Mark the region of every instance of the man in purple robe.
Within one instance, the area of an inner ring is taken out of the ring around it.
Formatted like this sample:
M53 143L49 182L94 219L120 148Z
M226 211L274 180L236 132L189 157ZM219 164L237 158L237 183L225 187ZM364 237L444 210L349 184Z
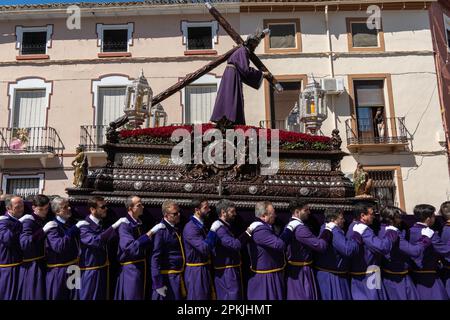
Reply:
M121 266L120 273L118 277L115 293L115 300L145 300L147 276L147 254L146 250L151 246L151 240L152 232L151 230L146 233L142 232L142 224L140 217L143 213L144 207L139 197L135 196L129 196L126 202L128 212L125 218L118 219L122 222L118 228L119 239L118 252L117 256Z
M248 245L252 273L248 281L247 296L248 300L283 300L285 296L284 269L286 264L285 259L285 250L287 245L292 238L293 231L300 223L297 221L291 221L278 238L272 227L276 218L276 212L271 202L268 201L256 202L255 209L255 213L256 221L249 226L248 230L251 234L252 238Z
M183 273L185 265L185 258L183 245L180 232L177 226L180 220L180 212L179 207L176 202L167 199L162 205L163 218L160 224L166 226L154 234L153 250L151 260L152 289L153 287L152 300L180 300L186 298L186 290L183 277Z
M389 300L418 300L419 297L414 284L409 274L409 262L411 258L419 258L427 247L431 244L431 239L425 236L415 245L410 244L406 239L406 231L400 232L399 237L397 241L393 243L390 253L384 256L382 263L382 279ZM388 206L381 211L381 228L378 235L380 238L384 238L387 226L393 226L400 229L403 212L399 208Z
M45 300L46 296L45 284L46 274L45 243L45 239L46 233L43 228L49 211L50 199L44 195L35 195L32 201L32 213L25 215L19 219L22 224L22 232L20 236L20 242L23 253L23 262L20 268L20 279L19 296L21 300Z
M331 239L331 230L325 229L320 238L316 237L305 224L309 217L310 211L306 202L297 199L291 201L289 205L289 209L292 215L291 220L298 222L298 226L293 230L294 236L287 248L287 260L286 276L287 300L317 300L317 288L314 275L312 268L313 258L312 256L313 252L322 253L326 251L328 245L327 240Z
M255 48L259 45L260 39L254 35L248 37L245 43L230 56L227 62L227 65L223 74L210 121L217 122L223 118L227 119L235 124L241 125L245 124L243 88L242 82L254 88L258 89L261 85L263 77L271 77L270 73L261 71L250 67L249 58L249 53L254 52Z
M443 283L437 273L439 259L449 259L450 255L450 247L448 243L444 243L436 232L429 228L435 223L435 208L427 204L421 204L414 207L414 215L417 221L410 229L410 244L417 244L425 236L431 238L431 245L427 247L421 256L417 258L412 258L415 264L413 268L413 278L420 300L444 300L449 299Z
M386 229L385 238L377 237L374 232L369 226L372 225L375 215L372 207L363 203L357 203L354 210L355 219L351 224L347 232L347 238L356 240L360 245L359 251L352 257L350 270L351 280L351 291L353 300L387 300L387 294L381 279L381 272L380 267L383 256L389 254L393 243L398 239L398 229L389 225Z
M215 232L208 233L204 225L204 221L210 211L209 204L206 199L201 198L192 200L192 206L194 209L194 213L184 227L183 232L183 238L186 262L184 277L187 294L186 300L208 300L215 299L215 291L210 269L211 265L211 250L214 244Z
M444 218L445 224L442 230L441 236L441 240L449 246L450 246L450 201L445 201L447 202L442 203L440 209L440 215ZM448 295L450 298L450 257L442 259L443 265L443 269L441 273L442 277L442 281L443 281Z
M107 248L108 241L113 238L116 234L115 230L123 223L128 224L130 223L128 219L124 217L119 219L110 227L106 229L103 227L102 223L107 214L107 208L106 203L103 197L96 196L89 199L88 204L90 215L86 218L85 222L80 228L80 244L81 250L80 257L81 281L79 295L80 300L105 300L109 298L109 262Z
M346 239L343 229L344 225L344 216L342 212L334 209L327 209L325 212L325 224L321 226L321 235L327 228L332 230L332 239L330 244L325 252L320 254L315 255L316 278L318 285L321 300L351 300L352 298L349 283L348 273L350 265L350 258L358 252L359 248L359 244L353 239Z
M234 202L226 199L222 199L216 204L216 208L219 219L214 222L210 228L210 232L215 232L217 236L213 252L214 280L217 298L219 300L241 300L243 293L242 264L240 252L241 248L246 244L249 238L245 231L241 237L236 238L231 231L231 225L234 221L237 214Z
M18 287L20 267L22 260L22 252L20 244L20 234L22 230L22 225L18 219L22 217L24 210L24 204L22 198L18 196L7 196L5 199L5 204L7 211L4 215L0 216L0 300L16 300L18 297Z
M47 269L46 280L46 296L47 300L72 300L77 299L77 286L76 279L68 279L73 273L68 269L73 265L78 265L79 246L78 241L80 223L74 226L70 220L72 215L68 200L64 198L57 197L51 201L52 210L56 216L55 220L48 222L43 229L47 233L46 244ZM72 280L76 280L74 284Z

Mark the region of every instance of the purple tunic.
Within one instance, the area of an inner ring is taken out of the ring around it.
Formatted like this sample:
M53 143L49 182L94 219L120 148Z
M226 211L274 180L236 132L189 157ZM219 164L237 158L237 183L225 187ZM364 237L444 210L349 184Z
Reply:
M449 298L441 279L437 276L438 262L441 255L444 258L448 258L450 254L450 246L446 243L442 242L438 234L435 232L431 240L432 245L431 245L425 249L422 255L417 258L412 258L415 264L413 268L413 277L420 300L445 300ZM410 228L410 244L416 244L422 240L421 230L427 226L417 223Z
M417 258L421 256L425 248L431 244L431 241L425 237L416 245L410 244L405 238L405 232L401 232L398 240L394 243L390 253L384 256L382 266L383 283L385 287L389 300L418 300L419 298L414 284L408 272L410 258ZM383 238L386 232L386 225L382 225L378 237Z
M101 225L97 225L90 217L85 218L89 225L80 227L80 244L81 248L80 259L80 267L82 271L81 278L81 286L79 294L80 300L104 300L109 298L109 263L107 251L107 241L116 235L115 230L111 227L105 230Z
M147 263L146 248L151 245L151 240L141 229L141 223L136 221L128 214L126 216L130 223L128 224L123 223L118 227L119 243L117 256L121 267L120 273L117 282L115 293L115 300L144 300L145 296L147 269Z
M249 253L251 264L251 269L252 273L248 281L247 296L248 300L283 300L285 296L284 291L285 291L284 278L285 256L284 251L286 247L286 243L282 237L276 236L271 225L259 220L264 224L255 228L252 235L252 239L248 244Z
M353 221L349 227L347 234L347 238L359 241L360 245L359 251L351 259L350 275L351 275L351 291L353 300L387 300L387 294L381 279L381 272L380 267L383 256L388 254L391 250L393 242L399 237L397 231L387 230L385 239L376 236L370 226L363 232L362 236L353 231L353 226L361 222Z
M20 239L19 239L22 228L22 224L16 218L11 217L7 212L0 221L0 300L16 300L18 297L18 287L20 264L22 260L22 253L20 245Z
M74 274L72 273L67 273L68 267L72 265L78 265L78 258L79 248L78 241L79 229L74 225L64 224L55 218L58 225L57 227L51 229L47 232L46 245L47 264L46 285L46 294L47 300L70 300L77 299L77 290L68 288L67 283L68 277Z
M450 257L449 257L442 259L443 265L442 276L442 280L444 283L447 293L447 294L450 298ZM450 221L447 221L447 222L442 231L441 238L441 240L449 246L450 246Z
M262 82L262 72L249 66L249 52L247 48L243 46L238 49L229 57L227 66L223 74L211 118L211 121L216 122L225 117L236 124L245 124L243 89L242 82L258 90Z
M286 273L287 283L286 281L287 295L287 300L318 300L317 287L312 267L312 251L323 253L327 248L327 242L323 238L319 238L313 235L308 226L304 225L303 222L294 231L294 237L287 247L287 255L288 263Z
M354 239L346 239L344 231L339 227L337 226L333 228L331 245L328 246L327 250L323 253L315 255L316 278L320 293L320 298L323 300L351 300L352 298L349 283L348 273L350 265L350 258L358 252L359 248L359 244ZM325 225L322 225L321 234L325 228Z
M25 219L22 225L22 232L20 236L20 242L23 253L23 262L20 268L20 276L19 296L21 300L45 300L46 296L45 284L46 278L45 239L45 234L42 228L44 227L45 221L34 213L31 213L33 219Z
M186 262L186 266L184 276L187 294L186 300L209 300L215 298L215 292L212 279L210 272L211 263L210 252L210 247L206 241L207 233L206 229L202 223L192 216L183 229L183 238Z
M164 229L160 229L153 237L154 245L151 260L151 265L152 285L153 291L152 296L152 300L180 300L185 298L186 292L184 283L183 274L185 263L185 259L181 236L179 233L178 228L174 228L163 219L162 222L167 227ZM167 287L166 297L162 297L155 290L164 286Z
M241 263L242 265L240 252L242 244L240 240L234 237L229 225L222 220L223 226L216 230L218 240L214 249L214 254L213 258L214 264L215 287L218 300L241 300L243 289Z

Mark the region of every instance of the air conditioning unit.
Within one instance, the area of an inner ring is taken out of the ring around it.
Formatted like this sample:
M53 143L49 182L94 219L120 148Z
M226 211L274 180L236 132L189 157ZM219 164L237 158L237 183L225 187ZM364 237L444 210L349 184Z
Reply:
M341 78L325 78L321 79L321 85L322 89L326 91L326 94L340 94L344 92L345 91L344 82L344 78L340 77Z

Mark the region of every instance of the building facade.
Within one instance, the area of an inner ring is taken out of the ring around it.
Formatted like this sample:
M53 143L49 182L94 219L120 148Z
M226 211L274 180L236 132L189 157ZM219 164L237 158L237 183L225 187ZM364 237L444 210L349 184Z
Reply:
M300 92L313 77L327 89L328 118L321 127L322 134L330 136L333 129L339 129L343 142L342 149L350 154L342 162L342 171L351 178L357 163L361 163L374 181L373 194L385 204L395 204L410 213L417 203L430 203L436 206L450 198L450 183L445 141L429 11L434 1L374 1L370 3L358 1L298 1L280 2L258 1L211 1L243 38L259 29L270 27L271 35L257 48L256 53L283 85L283 93L277 93L266 83L258 90L244 87L246 120L249 125L297 130L305 130L301 124L296 123L295 106ZM143 71L155 95L233 47L234 42L209 14L203 3L178 4L168 1L69 5L61 4L0 7L0 177L2 192L27 195L39 192L64 195L73 178L72 162L79 143L86 148L91 168L104 164L105 156L98 146L103 143L106 126L122 114L126 86ZM162 103L167 116L168 124L208 122L225 65L221 65Z

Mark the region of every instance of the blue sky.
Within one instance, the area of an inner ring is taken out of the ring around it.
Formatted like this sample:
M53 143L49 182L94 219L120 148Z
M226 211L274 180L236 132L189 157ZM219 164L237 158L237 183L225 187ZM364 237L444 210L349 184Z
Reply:
M0 0L0 5L5 5L26 4L35 4L56 3L66 3L85 2L121 2L136 1L140 1L138 0Z

